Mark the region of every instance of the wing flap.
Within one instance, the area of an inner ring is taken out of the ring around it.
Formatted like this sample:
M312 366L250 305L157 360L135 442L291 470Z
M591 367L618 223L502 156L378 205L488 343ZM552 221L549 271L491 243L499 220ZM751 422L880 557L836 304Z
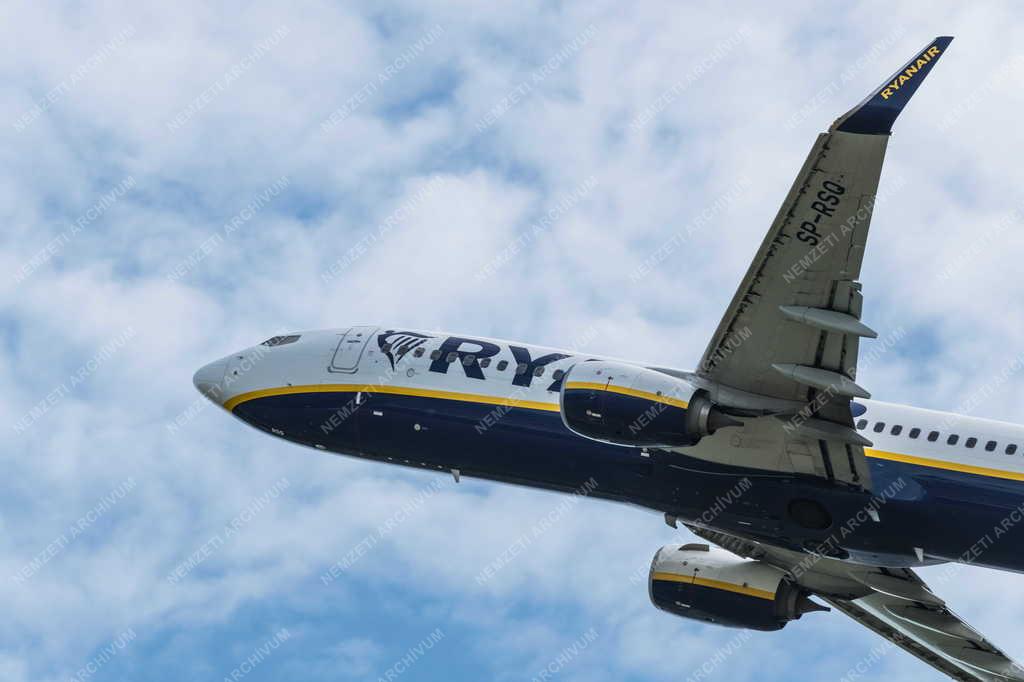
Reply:
M830 605L881 636L891 644L904 650L954 680L965 682L991 682L998 678L983 675L980 671L976 673L967 670L946 659L913 639L905 636L901 631L862 607L851 601L827 598L822 598Z
M884 607L889 613L916 626L952 637L961 639L980 638L977 632L962 622L941 610L932 609L922 606L910 604L888 604Z
M853 564L818 555L808 565L808 554L786 549L690 524L686 526L698 536L742 557L762 561L788 572L792 579L809 592L883 637L892 645L899 647L953 679L968 682L1024 682L1024 669L1007 655L949 609L945 602L935 595L913 570L902 568L887 568ZM881 653L874 649L865 659L875 660ZM860 676L864 670L855 670Z
M868 621L885 623L886 631L883 635L888 640L901 646L909 641L918 649L925 649L930 655L923 660L957 679L980 680L1005 680L1024 681L1024 669L944 606L930 607L876 592L857 600L825 599L831 604L856 620L875 629ZM949 665L958 668L962 677L957 677L948 671ZM921 612L911 616L913 620L906 618L914 610ZM864 613L870 614L870 619L865 617Z

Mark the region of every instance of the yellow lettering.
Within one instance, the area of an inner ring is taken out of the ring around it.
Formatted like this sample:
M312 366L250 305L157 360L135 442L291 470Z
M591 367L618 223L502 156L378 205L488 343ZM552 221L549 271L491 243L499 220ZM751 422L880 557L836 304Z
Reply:
M888 85L888 88L890 88L893 90L898 90L900 85L897 79Z
M888 88L884 88L880 93L883 98L883 99L887 99L892 95L892 91Z
M909 80L909 77L905 75L901 74L899 77L900 86L901 85L908 80Z
M916 68L920 68L928 63L931 60L919 58L916 63Z
M936 46L932 46L927 50L927 54L931 56L937 56L940 52L939 48Z
M907 72L908 76L917 73L918 69L919 68L915 65L916 66L911 66L906 69L906 74Z

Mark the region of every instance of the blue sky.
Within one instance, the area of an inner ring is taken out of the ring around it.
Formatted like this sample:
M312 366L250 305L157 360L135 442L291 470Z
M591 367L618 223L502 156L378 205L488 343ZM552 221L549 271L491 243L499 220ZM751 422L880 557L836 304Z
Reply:
M745 637L667 616L649 605L643 574L659 546L688 539L650 512L586 499L569 506L553 494L392 469L318 453L264 437L203 402L190 384L197 366L283 331L377 323L470 332L690 368L694 366L816 135L937 34L957 36L948 54L897 124L881 182L893 190L876 212L863 274L866 323L901 338L857 377L881 399L1021 422L1024 377L998 378L1024 349L1019 317L1024 138L1020 138L1022 27L1011 4L873 2L823 9L816 3L699 3L525 2L495 6L457 1L370 3L156 3L112 1L98 4L11 2L0 8L0 33L7 48L0 85L0 266L0 406L8 429L0 450L5 472L0 499L0 680L377 680L534 680L665 680L710 679L747 680L840 679L880 642L840 615L813 614L779 632ZM1020 660L1018 577L968 568L940 587L951 606ZM898 651L870 664L869 679L936 680L925 667ZM476 576L525 535L530 546L482 583ZM649 268L651 255L681 231L667 258ZM199 554L203 560L177 580L173 571ZM365 548L335 579L329 568Z

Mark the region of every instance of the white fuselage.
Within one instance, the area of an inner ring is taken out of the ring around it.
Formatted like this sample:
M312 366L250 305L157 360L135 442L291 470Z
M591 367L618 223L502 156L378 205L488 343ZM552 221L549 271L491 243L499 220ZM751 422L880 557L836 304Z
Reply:
M762 537L792 536L773 501L797 489L853 510L864 500L822 489L810 478L783 479L778 474L759 476L741 441L723 429L690 447L662 450L623 447L590 441L566 429L560 418L560 379L574 364L603 357L488 338L367 326L299 333L232 354L197 371L195 383L205 395L244 420L275 435L320 449L385 461L571 492L590 479L603 481L595 495L643 505L691 520L744 476L759 480L761 495L750 495L709 524ZM886 481L910 479L872 528L862 530L863 542L850 550L868 557L889 557L891 561L955 560L974 539L1024 502L1024 428L1012 424L861 399L853 423L873 444L865 450L877 488ZM904 538L913 528L938 522L947 514L961 514L965 525L961 530L931 537L928 532ZM988 557L998 566L1022 570L1024 566L1004 550L1004 555Z

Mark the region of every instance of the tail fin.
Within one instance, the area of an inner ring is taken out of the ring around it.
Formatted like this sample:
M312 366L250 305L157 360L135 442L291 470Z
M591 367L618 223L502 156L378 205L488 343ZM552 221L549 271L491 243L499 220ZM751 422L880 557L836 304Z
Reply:
M833 123L830 132L836 131L865 134L889 134L894 122L931 69L953 39L950 35L936 38L877 89L860 103Z

